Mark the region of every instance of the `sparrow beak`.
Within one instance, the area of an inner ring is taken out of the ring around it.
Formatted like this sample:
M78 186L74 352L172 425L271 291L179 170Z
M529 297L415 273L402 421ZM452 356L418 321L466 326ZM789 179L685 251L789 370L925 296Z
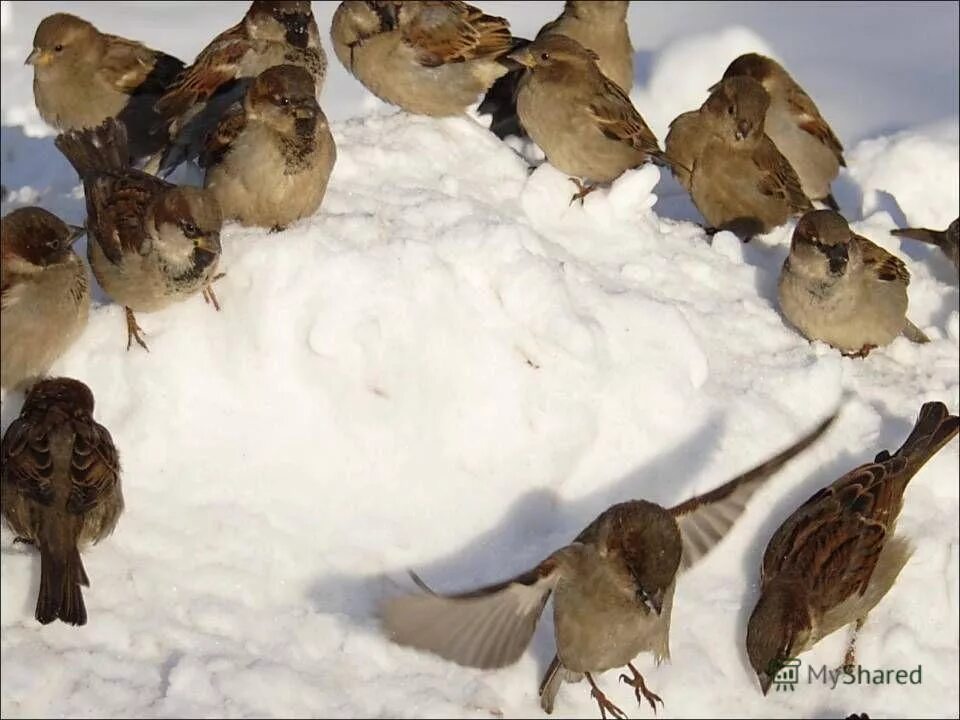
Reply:
M826 248L826 254L828 259L830 274L839 276L843 274L846 269L849 259L846 245L833 245Z
M524 47L509 54L506 57L528 68L533 68L536 64L534 54L530 51L528 47Z
M293 111L295 119L300 120L311 120L317 117L319 107L315 100L312 99L296 106Z
M722 81L716 83L708 88L708 93L712 93L721 85Z
M297 15L292 17L284 23L286 30L285 34L287 42L296 47L305 49L309 41L309 21L307 17L303 15Z
M757 674L758 679L760 683L761 689L764 696L767 695L769 690L772 683L772 676L766 673L761 672Z
M73 245L79 238L85 234L86 228L82 226L78 226L68 225L69 231L70 231L67 240L68 247L69 246Z
M749 133L751 129L751 125L748 121L744 120L740 120L737 125L737 129L735 135L736 139L739 141L743 140Z
M25 65L30 65L43 67L49 64L52 59L52 55L48 52L43 51L37 48L34 48L27 57L24 62Z

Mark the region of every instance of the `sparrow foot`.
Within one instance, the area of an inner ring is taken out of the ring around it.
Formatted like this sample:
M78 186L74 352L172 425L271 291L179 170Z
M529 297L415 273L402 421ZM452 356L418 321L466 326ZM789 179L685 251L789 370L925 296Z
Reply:
M576 178L568 178L578 187L578 192L574 194L571 198L569 205L571 205L579 199L581 206L584 204L584 198L593 191L597 189L597 185L586 185Z
M629 662L627 666L633 674L632 680L625 674L620 674L620 680L634 688L636 697L638 704L642 704L641 697L647 700L656 715L657 710L656 701L663 705L663 701L659 696L648 689L640 672Z
M128 337L127 351L129 351L134 340L145 350L149 352L149 349L142 337L143 330L138 324L132 310L128 307L125 308Z
M618 720L627 720L627 716L619 707L612 703L598 687L594 681L590 673L584 673L592 689L591 694L596 701L600 710L602 720L607 720L607 711L614 718Z

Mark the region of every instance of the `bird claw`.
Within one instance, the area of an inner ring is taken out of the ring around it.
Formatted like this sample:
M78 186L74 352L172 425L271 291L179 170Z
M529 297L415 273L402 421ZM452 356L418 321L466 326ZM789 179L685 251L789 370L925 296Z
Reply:
M581 207L584 203L584 198L589 194L595 190L598 187L594 185L584 185L578 178L569 178L577 187L579 191L572 196L568 206L573 204L576 200L580 201Z
M141 333L145 334L143 330L136 321L133 311L129 308L125 307L128 337L127 351L129 351L134 340L145 350L149 353L149 349L142 337Z
M213 285L206 285L202 291L202 295L206 304L212 304L217 313L222 310L212 286Z
M617 706L609 700L601 690L596 685L590 673L584 673L592 689L591 694L596 701L600 710L602 720L607 720L607 713L608 711L615 720L627 720L628 716Z
M842 353L844 357L858 358L862 359L867 357L871 351L877 348L877 345L865 344L859 351L847 353Z
M633 674L633 678L628 677L625 673L620 675L620 680L634 688L635 694L638 704L642 704L642 698L648 702L655 714L657 713L656 701L663 705L663 701L661 697L649 690L646 686L642 676L631 663L627 665Z

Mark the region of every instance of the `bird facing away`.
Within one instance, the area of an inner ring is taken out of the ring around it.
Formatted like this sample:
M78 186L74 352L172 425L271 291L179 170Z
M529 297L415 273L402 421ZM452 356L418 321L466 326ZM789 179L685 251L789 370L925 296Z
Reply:
M159 149L166 140L166 132L154 105L183 68L183 63L174 57L147 47L138 42L100 32L93 24L73 15L58 12L43 19L36 30L33 49L25 62L34 68L33 90L36 104L42 119L61 132L99 126L106 118L117 117L126 125L129 137L129 148L134 158L143 157Z
M895 455L883 450L873 461L856 468L809 498L776 531L766 549L761 570L761 594L749 620L746 639L747 653L765 695L784 660L792 659L813 647L820 639L849 624L855 625L843 666L855 666L854 644L857 632L874 606L888 593L912 552L908 541L895 533L906 487L922 466L959 432L960 418L950 415L942 402L928 402L922 406L913 431Z
M0 330L0 387L16 388L44 374L86 328L90 306L90 292L87 271L71 246L84 232L83 228L68 225L51 213L39 207L27 207L14 210L2 218L0 237Z
M134 312L154 312L200 292L219 309L211 287L221 253L220 234L222 215L217 201L209 191L191 187L178 187L128 166L124 126L110 118L99 128L68 133L57 137L55 143L78 173L83 183L87 210L88 259L99 284L112 299L125 306L129 349L132 339L146 349Z
M810 340L821 340L849 355L865 356L874 348L888 344L901 333L914 342L923 343L929 340L907 317L909 272L901 260L862 236L854 234L843 217L832 210L817 210L806 213L798 223L793 235L790 252L784 263L779 280L779 304L786 319Z
M837 177L841 166L846 166L842 145L812 99L780 64L768 57L753 52L736 58L725 71L723 79L740 76L752 78L762 85L770 97L770 105L765 115L764 131L786 158L798 175L803 191L810 199L822 201L834 210L840 210L831 193L830 184Z
M297 66L279 65L262 72L250 87L242 105L223 119L210 139L201 164L207 168L204 185L217 200L225 217L238 219L242 224L268 227L278 230L299 219L313 214L320 207L336 157L336 148L325 116L317 103L314 85L308 72Z
M420 2L379 2L371 0L341 2L333 17L331 35L336 55L345 68L372 93L382 100L411 113L438 117L462 115L509 67L501 59L517 45L505 19L488 15L463 1L439 2L431 0Z
M628 93L633 86L633 51L627 23L628 0L568 0L560 16L542 27L535 39L540 39L553 33L570 37L595 54L600 71ZM500 139L512 135L523 138L527 135L520 126L516 108L516 96L524 68L511 71L497 80L487 93L477 112L493 116L490 128Z
M931 230L926 228L904 228L891 231L894 235L909 238L939 247L960 272L960 218L953 221L946 230L942 231Z
M58 619L70 625L84 625L88 619L80 587L90 585L79 552L86 545L99 542L113 531L124 505L121 487L119 457L109 432L93 419L94 400L92 392L84 383L68 378L41 380L30 388L19 417L8 427L2 441L2 469L1 473L3 517L20 541L35 545L41 556L40 584L35 617L43 625Z
M742 513L751 496L781 467L820 437L832 422L835 415L778 455L720 487L669 509L640 499L617 504L600 514L572 543L551 554L536 567L505 582L457 595L445 596L428 592L389 598L381 609L386 633L395 642L435 653L460 664L480 668L499 668L517 661L531 640L539 618L552 591L554 595L554 621L557 653L540 686L541 706L550 713L560 684L586 677L604 718L608 710L617 717L625 716L599 689L591 675L626 665L633 677L621 677L634 688L638 703L643 696L653 707L660 698L649 690L631 661L641 652L651 651L658 660L669 657L669 629L677 571L691 567L724 537Z
M529 68L520 81L517 99L518 115L523 126L554 167L570 175L580 191L571 199L581 199L598 185L610 183L627 170L652 160L663 161L663 155L652 132L622 89L600 71L594 54L575 41L563 35L549 35L511 54L510 58Z
M679 182L687 187L698 210L713 228L730 231L745 239L768 232L793 216L812 209L812 204L802 190L797 176L790 164L764 132L764 118L771 99L760 84L751 78L737 76L720 82L698 111L683 114L674 120L666 140L666 152Z

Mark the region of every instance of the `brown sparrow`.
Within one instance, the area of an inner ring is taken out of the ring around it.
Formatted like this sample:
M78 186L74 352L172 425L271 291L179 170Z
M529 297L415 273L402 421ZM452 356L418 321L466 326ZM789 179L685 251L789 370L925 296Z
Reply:
M14 388L47 372L52 365L78 337L86 326L90 305L90 291L86 268L71 246L84 232L84 228L67 225L56 216L39 207L26 207L14 210L2 218L0 237L0 333L0 387Z
M871 349L888 344L901 333L914 342L928 342L928 337L907 319L909 272L902 261L867 239L852 232L842 216L830 209L807 212L800 220L793 234L790 253L784 263L779 280L779 303L785 318L808 339L826 342L846 354L865 356Z
M94 127L111 117L119 118L127 127L132 155L138 159L159 149L167 139L163 124L153 105L183 68L183 63L176 58L128 39L103 33L90 23L73 15L58 12L43 19L36 30L33 49L25 61L35 69L33 87L36 105L44 121L61 131Z
M908 540L894 534L907 485L924 464L958 433L960 418L950 415L942 402L928 402L921 407L917 423L902 447L893 455L883 450L874 461L854 469L807 500L777 530L766 549L761 570L761 594L749 621L746 639L747 653L765 695L781 664L812 648L820 639L850 624L855 626L844 663L846 667L855 665L854 646L856 635L870 611L887 594L912 553Z
M893 235L910 238L939 247L960 272L960 218L953 221L946 230L942 231L931 230L926 228L904 228L891 231Z
M153 312L200 292L219 309L211 287L221 253L220 236L222 217L218 203L209 191L191 187L178 187L128 166L124 126L111 119L96 129L73 132L58 136L55 143L79 174L84 186L87 214L88 258L95 276L106 294L125 307L128 333L128 350L133 339L147 350L133 312Z
M617 504L600 514L571 544L556 551L531 570L509 580L470 592L446 596L428 592L389 598L383 606L383 623L388 636L395 642L435 653L460 664L480 668L502 667L517 661L527 647L550 594L554 593L554 619L557 653L540 686L541 706L551 713L556 693L563 681L575 682L586 676L604 719L608 710L617 717L625 716L600 690L591 675L626 665L633 677L620 676L634 688L638 703L643 695L653 708L660 697L649 691L632 661L640 652L651 651L658 659L669 658L669 629L677 571L691 567L724 537L745 509L747 502L769 477L811 444L832 424L833 416L790 447L755 468L712 491L669 509L651 502L635 500Z
M299 219L313 214L320 207L336 158L336 147L325 116L317 103L312 77L300 67L280 64L261 73L249 88L242 106L224 118L211 138L201 164L206 167L205 186L218 201L225 217L238 219L242 224L268 227L278 230Z
M91 390L83 383L69 378L41 380L30 388L19 417L7 428L2 441L0 481L3 517L20 541L36 545L41 557L40 584L35 617L43 625L58 619L72 625L84 625L88 619L80 587L90 585L80 555L80 549L87 544L99 542L113 531L124 505L121 487L119 458L110 433L93 419L94 399Z

